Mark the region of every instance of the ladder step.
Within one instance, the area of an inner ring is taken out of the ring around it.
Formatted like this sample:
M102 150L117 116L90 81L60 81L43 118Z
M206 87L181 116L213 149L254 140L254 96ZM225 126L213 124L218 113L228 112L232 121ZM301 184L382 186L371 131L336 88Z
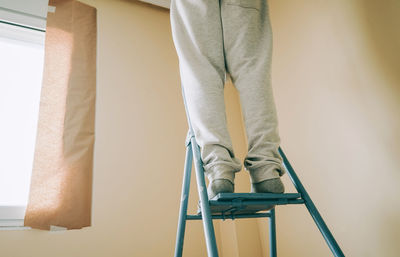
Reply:
M212 215L211 218L214 219L224 219L222 220L228 219L232 219L251 218L256 218L269 217L272 215L268 212L264 212L262 213L243 214L227 215ZM200 214L196 215L187 215L186 219L189 220L200 220L202 219L202 215Z
M239 199L246 200L262 200L281 199L297 199L302 197L299 193L286 193L282 194L266 193L220 193L210 200L224 201L231 200Z
M220 193L210 200L209 201L210 206L210 210L212 214L219 214L223 216L244 215L254 214L258 212L264 211L268 211L276 205L297 204L301 204L305 202L298 193L275 194L269 193ZM199 208L198 215L201 215L201 210Z

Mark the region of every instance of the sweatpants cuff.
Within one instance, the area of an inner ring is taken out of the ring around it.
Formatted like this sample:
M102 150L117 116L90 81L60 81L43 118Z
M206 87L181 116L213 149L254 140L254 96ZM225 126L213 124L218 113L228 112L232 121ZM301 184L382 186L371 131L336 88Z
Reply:
M285 172L284 168L278 165L268 165L267 167L265 166L259 167L261 168L249 170L251 183L257 183L262 182L262 181L271 179L278 178L284 174Z
M232 184L234 184L235 172L231 170L227 170L224 166L224 168L216 166L211 170L209 171L205 171L205 174L210 182L216 179L225 179L229 180Z

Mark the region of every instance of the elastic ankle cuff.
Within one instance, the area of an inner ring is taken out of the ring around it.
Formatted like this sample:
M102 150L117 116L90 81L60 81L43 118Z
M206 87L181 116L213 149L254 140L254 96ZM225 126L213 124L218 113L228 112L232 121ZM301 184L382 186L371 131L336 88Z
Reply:
M216 179L225 179L229 180L233 185L234 183L235 173L229 170L215 169L211 171L206 171L205 173L209 181L212 181Z
M250 173L250 177L251 183L258 183L267 180L271 179L278 178L284 174L284 172L278 172L280 171L279 168L281 167L274 165L270 165L267 168L264 166L254 170L250 170L249 173Z

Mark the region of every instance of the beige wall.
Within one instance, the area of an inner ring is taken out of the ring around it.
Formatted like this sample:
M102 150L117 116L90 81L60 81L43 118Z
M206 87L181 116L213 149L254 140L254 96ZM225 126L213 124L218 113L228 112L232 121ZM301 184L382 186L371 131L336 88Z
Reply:
M184 143L187 127L177 68L177 60L171 37L168 11L160 8L153 8L146 4L129 1L105 0L89 0L83 2L96 6L98 13L98 75L96 117L96 137L95 150L92 227L81 230L64 232L28 231L0 231L0 256L9 257L23 256L58 257L93 257L172 256L173 254L185 150ZM197 222L188 227L186 250L187 256L205 256L204 240L201 236L201 223Z
M396 241L400 236L400 205L396 196L400 195L398 186L400 165L400 118L398 113L400 109L400 59L399 4L395 1L326 1L310 0L306 1L270 0L271 17L274 34L273 79L283 148L347 256L397 256L400 249ZM82 230L52 233L41 231L0 231L1 256L75 257L80 256L169 256L173 254L185 150L184 143L187 127L178 74L178 63L170 32L169 14L167 10L129 0L83 0L98 8L98 80L93 208L93 226ZM303 206L277 207L279 256L331 256L321 236ZM253 220L217 223L217 235L227 234L218 240L222 257L238 256L242 257L267 256L266 222ZM242 161L246 153L246 145L237 94L232 85L228 83L225 91L229 127L236 153ZM184 256L206 256L201 222L190 222L187 227ZM237 179L237 191L249 191L248 174L241 172ZM190 207L192 213L196 208L196 197L192 197ZM289 179L284 176L288 191L293 191ZM197 194L193 182L191 196Z
M399 256L400 247L397 242L400 235L400 190L399 186L400 164L400 2L395 0L347 1L343 0L335 1L310 0L304 1L272 0L270 4L274 35L273 81L280 123L282 145L297 172L347 256ZM280 256L331 256L327 247L304 207L278 208L278 241Z

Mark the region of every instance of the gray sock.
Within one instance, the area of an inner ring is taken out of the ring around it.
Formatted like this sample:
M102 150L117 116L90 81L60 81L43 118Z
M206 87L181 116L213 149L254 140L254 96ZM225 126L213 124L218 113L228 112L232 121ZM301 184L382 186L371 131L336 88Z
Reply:
M275 178L273 179L265 180L261 182L252 184L251 188L251 192L254 193L283 193L284 191L284 186L280 178Z
M233 193L234 191L234 185L230 180L226 179L217 179L210 181L210 182L207 189L208 194L208 198L211 199L215 196L220 193Z

